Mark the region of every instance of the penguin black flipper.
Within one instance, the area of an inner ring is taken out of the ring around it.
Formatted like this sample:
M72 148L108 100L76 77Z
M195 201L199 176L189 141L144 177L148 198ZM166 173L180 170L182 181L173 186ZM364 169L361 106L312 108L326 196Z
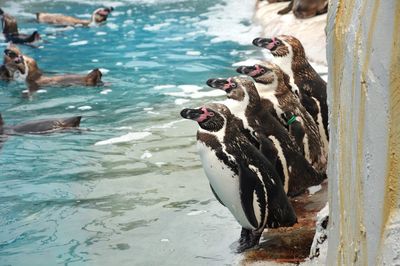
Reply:
M278 157L278 151L271 139L270 139L264 134L256 131L255 134L254 134L257 140L260 145L259 149L261 152L268 160L272 165L274 165L278 173L281 178L282 183L283 183L285 182L285 178L282 164Z
M318 114L320 111L318 105L314 99L306 94L302 94L301 99L301 103L305 108L310 115L312 116L313 120L317 122L318 120Z
M254 136L255 135L260 145L259 149L264 156L270 161L272 165L276 165L276 164L278 157L278 152L273 143L273 142L262 133L258 132L255 132Z
M268 209L268 215L267 224L269 228L274 228L283 226L286 227L292 226L293 224L297 223L297 217L295 212L287 196L282 187L280 189L276 186L268 189L267 192L269 194Z
M211 184L209 184L210 186L210 188L214 196L218 201L218 202L224 206L226 206L224 204L220 199L213 188Z
M240 198L243 210L249 222L253 227L258 229L263 223L266 213L266 196L264 189L264 185L254 172L244 165L243 162L239 162L238 169L239 182L240 192Z

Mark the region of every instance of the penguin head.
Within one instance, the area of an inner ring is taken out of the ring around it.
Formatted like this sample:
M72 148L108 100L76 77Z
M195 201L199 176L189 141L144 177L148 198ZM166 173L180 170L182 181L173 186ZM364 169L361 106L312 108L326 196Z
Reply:
M195 109L186 108L181 111L180 115L184 118L193 120L197 122L202 129L213 132L217 132L226 126L227 117L230 113L229 109L225 105L221 104L210 104L205 106Z
M24 57L17 47L13 46L10 46L4 50L4 64L6 68L14 72L17 71L22 72L20 73L24 75L26 71L25 61Z
M107 20L108 15L113 11L113 8L111 7L109 8L99 8L94 11L92 15L92 22L97 23L101 23Z
M285 35L269 38L257 38L252 41L253 45L267 49L268 49L273 56L285 57L285 56L289 55L289 49L282 37Z
M244 89L241 85L239 80L235 78L229 78L225 79L221 78L213 78L215 79L210 79L206 82L208 86L225 91L227 93L227 97L234 100L241 101L245 98L245 94Z
M239 67L236 71L239 73L247 75L253 78L257 83L261 83L267 85L274 83L277 79L277 75L275 72L279 71L280 69L277 65L267 62L261 62L263 63L256 64L252 66L243 66Z

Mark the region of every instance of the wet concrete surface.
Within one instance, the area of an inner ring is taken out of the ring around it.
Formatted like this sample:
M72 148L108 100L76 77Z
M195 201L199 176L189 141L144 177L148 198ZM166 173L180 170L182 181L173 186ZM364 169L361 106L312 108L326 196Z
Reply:
M308 192L299 196L292 198L291 201L296 212L299 222L292 227L285 227L265 230L258 248L246 252L241 264L247 266L259 264L268 265L279 263L290 264L299 264L308 258L315 231L316 214L326 205L328 196L327 181L321 184L321 189L311 196Z

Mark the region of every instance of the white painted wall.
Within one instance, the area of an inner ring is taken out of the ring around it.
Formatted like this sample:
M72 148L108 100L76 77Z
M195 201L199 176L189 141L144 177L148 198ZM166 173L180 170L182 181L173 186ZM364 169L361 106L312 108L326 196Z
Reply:
M400 215L398 211L398 183L400 176L400 104L400 0L331 0L328 17L327 32L327 57L329 70L328 79L328 93L330 112L330 148L328 169L330 200L330 223L328 261L328 265L394 265L400 262Z

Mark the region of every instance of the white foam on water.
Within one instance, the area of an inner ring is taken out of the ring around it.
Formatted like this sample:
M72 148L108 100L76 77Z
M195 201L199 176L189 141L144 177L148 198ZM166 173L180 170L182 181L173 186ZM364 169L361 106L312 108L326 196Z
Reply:
M66 26L68 27L48 27L44 29L44 32L49 33L61 32L65 31L69 31L75 29L75 28L71 26Z
M186 99L178 98L180 99L175 99L175 104L177 105L181 105L190 101Z
M126 20L122 23L125 25L129 25L134 24L134 21L131 19L127 19L129 20Z
M43 89L40 89L35 92L39 93L47 93L47 90Z
M157 31L164 27L166 27L170 25L170 23L166 22L167 23L162 23L151 25L145 25L143 28L144 30L149 31Z
M123 63L122 62L118 62L114 65L119 66L123 65Z
M166 41L180 41L184 39L183 37L179 36L177 37L169 37L163 39Z
M145 129L145 131L153 129L165 129L172 128L175 124L187 121L186 119L181 119L179 120L178 120L170 122L160 125L154 125Z
M200 56L201 54L201 52L199 51L188 51L187 50L186 55L195 56Z
M200 30L198 31L190 32L185 35L190 36L191 36L191 37L204 34L208 32L204 30Z
M154 109L153 107L146 107L142 109L145 111L150 111Z
M75 109L76 107L72 105L71 105L67 107L65 108L67 109Z
M99 68L99 69L102 73L103 74L105 75L110 72L110 70L105 68Z
M105 95L106 95L111 92L113 91L110 89L106 89L104 90L103 90L99 93Z
M237 62L232 64L233 67L244 66L252 66L256 64L258 64L262 62L262 60L258 59L248 59L243 61Z
M154 90L158 90L169 89L177 87L174 85L156 85L158 86L154 86L153 88Z
M220 90L215 90L201 91L203 88L199 86L195 85L180 85L176 88L178 88L182 90L179 92L168 92L164 93L164 95L182 98L189 98L196 99L208 97L215 97L222 96L226 94L224 91Z
M105 25L108 25L106 26L112 30L116 30L119 29L119 25L114 23L109 22Z
M99 62L99 60L97 59L92 59L92 62Z
M123 126L121 127L114 128L117 130L128 130L126 129L131 130L134 128L130 126Z
M101 141L95 143L94 145L96 146L112 144L129 142L134 140L138 140L142 139L151 135L151 133L149 132L133 132L126 134L119 137L116 137Z
M93 108L90 106L82 106L77 108L80 110L90 110Z
M147 149L142 155L140 158L143 159L147 159L152 157L152 155Z
M208 10L210 11L202 15L207 16L207 19L198 23L200 25L206 28L206 34L210 35L214 37L211 42L233 41L243 45L249 45L256 36L260 35L262 27L254 25L252 22L256 1L254 0L245 1L241 0L225 0L223 4L218 4Z
M80 46L88 44L88 41L86 40L81 40L83 41L78 41L70 43L69 46Z
M100 36L104 35L108 35L107 34L106 32L98 31L100 32L96 32L96 35Z

